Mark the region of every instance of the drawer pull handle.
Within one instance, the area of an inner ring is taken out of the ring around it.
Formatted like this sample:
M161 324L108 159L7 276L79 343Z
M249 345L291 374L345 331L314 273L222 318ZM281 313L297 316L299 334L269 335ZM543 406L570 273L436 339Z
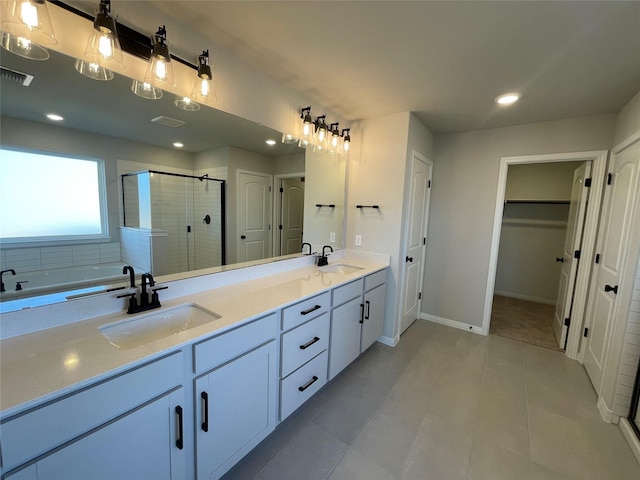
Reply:
M298 388L299 391L302 392L304 391L319 379L317 376L313 376L311 380L304 385L299 387Z
M178 437L176 440L176 447L181 450L183 449L183 410L181 406L175 406L175 412L177 416L178 428Z
M320 305L316 305L306 310L300 312L301 314L302 315L306 315L313 312L314 311L319 309L322 308Z
M316 336L311 340L305 344L299 346L300 349L304 350L320 340L320 338Z
M360 311L361 309L359 323L362 324L364 323L364 304L360 304Z
M201 424L201 428L204 432L208 432L208 415L209 417L208 408L208 396L207 392L203 391L202 390L201 394L203 414L203 420Z
M367 320L370 318L370 301L366 300L368 301L365 301L366 307L366 313L364 318Z

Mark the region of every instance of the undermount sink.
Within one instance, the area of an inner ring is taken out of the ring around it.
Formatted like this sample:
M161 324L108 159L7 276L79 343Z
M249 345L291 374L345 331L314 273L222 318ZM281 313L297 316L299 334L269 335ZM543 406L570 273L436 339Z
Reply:
M158 310L154 312L129 319L99 326L100 333L104 336L114 345L122 349L128 349L183 332L221 318L220 315L195 304L186 304L180 306Z
M345 264L335 264L325 267L321 267L319 270L326 273L333 273L339 275L348 275L356 272L363 269L363 268Z

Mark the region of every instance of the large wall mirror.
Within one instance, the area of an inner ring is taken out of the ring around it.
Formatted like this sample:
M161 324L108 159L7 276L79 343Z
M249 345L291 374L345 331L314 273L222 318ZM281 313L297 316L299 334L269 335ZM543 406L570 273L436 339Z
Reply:
M1 50L0 103L0 176L5 180L14 155L33 152L99 161L104 175L104 209L106 238L79 239L75 238L44 242L26 238L19 242L0 238L0 263L5 289L0 295L2 312L61 301L125 286L122 264L133 264L139 273L150 271L157 277L168 274L197 275L300 255L302 242L311 243L314 253L326 245L342 249L343 236L346 158L317 153L280 143L281 133L204 105L199 111L184 111L174 106L175 95L165 92L161 100L146 100L131 93L131 79L117 75L110 81L97 81L84 77L74 69L74 59L53 51L47 61L28 60ZM40 169L24 170L19 193L1 203L0 210L22 212L10 222L28 225L43 224L50 201L45 186L62 181ZM73 168L63 175L73 202L80 205L88 201L74 189L83 178ZM58 122L47 119L46 114L57 113L65 118ZM10 72L29 75L29 86L24 85L24 77ZM275 145L267 145L266 140L275 140Z

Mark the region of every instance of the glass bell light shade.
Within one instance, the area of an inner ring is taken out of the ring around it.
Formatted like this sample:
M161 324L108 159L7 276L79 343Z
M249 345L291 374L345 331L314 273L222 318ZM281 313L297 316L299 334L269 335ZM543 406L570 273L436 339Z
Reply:
M104 81L108 81L114 78L114 73L110 70L103 67L95 63L79 59L76 59L75 64L75 68L78 72L87 77L95 80Z
M350 129L344 129L343 132L343 136L342 149L341 153L345 155L349 154L351 138L350 137Z
M306 108L302 109L302 116L301 114L302 121L299 136L298 134L299 141L298 145L302 148L305 148L313 145L315 130L315 125L310 114L311 106Z
M94 21L92 30L85 49L85 58L92 64L111 69L124 69L124 64L123 55L117 33L115 20L109 15L110 3L108 0L101 0L98 12Z
M328 128L325 122L326 115L321 116L317 117L316 121L315 142L316 146L317 144L323 150L326 146L327 136L328 132Z
M283 144L295 144L299 142L298 138L292 134L287 133L283 133L282 138L282 140L281 140Z
M176 96L174 101L174 105L179 108L186 111L196 111L200 110L200 105L194 101L190 97L182 96Z
M2 32L1 44L4 49L22 57L34 60L47 60L50 56L48 50L43 47L32 42L24 37L16 36L6 32Z
M175 84L173 68L168 47L166 41L166 30L163 25L153 37L153 49L147 67L143 81L152 85L166 89L175 89Z
M204 103L208 99L216 101L216 95L212 72L209 62L209 53L206 49L198 58L198 71L191 90L191 98Z
M161 89L154 86L149 83L143 81L133 80L131 89L134 94L142 98L148 99L155 100L162 98L163 92Z

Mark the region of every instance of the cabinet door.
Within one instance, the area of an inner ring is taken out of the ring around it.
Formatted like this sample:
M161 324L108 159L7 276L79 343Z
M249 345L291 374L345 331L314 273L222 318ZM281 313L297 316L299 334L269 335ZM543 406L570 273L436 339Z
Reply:
M370 347L383 333L384 310L385 290L385 285L383 284L364 294L364 318L362 328L361 352Z
M50 455L45 457L27 469L6 477L13 479L31 478L40 480L67 479L99 479L112 480L118 478L155 479L185 479L185 450L178 448L176 443L180 438L180 418L175 409L184 407L184 390L179 389L158 399L79 439ZM31 471L33 476L23 474Z
M363 306L361 296L339 307L333 309L331 321L331 333L329 369L329 379L333 378L348 365L358 357L360 350L361 323Z
M275 341L272 341L226 364L195 380L196 408L196 467L198 479L214 479L220 477L271 432L275 427L276 410L277 358Z

